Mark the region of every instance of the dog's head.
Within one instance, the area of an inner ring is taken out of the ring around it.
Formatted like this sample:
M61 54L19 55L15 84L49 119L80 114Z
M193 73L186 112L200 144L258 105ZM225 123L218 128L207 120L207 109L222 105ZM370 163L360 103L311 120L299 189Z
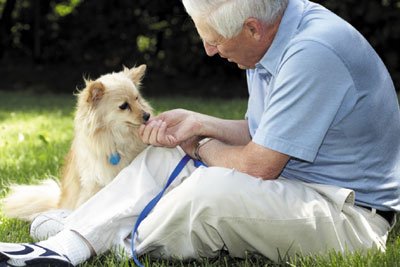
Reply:
M86 80L86 88L79 93L77 110L76 123L82 127L88 127L89 131L95 132L107 130L122 136L124 132L130 132L137 133L138 127L150 118L152 111L151 107L142 97L139 91L139 88L146 69L146 65L141 65L130 69L125 67L122 71L116 73L106 74L95 80ZM82 121L87 122L82 125Z

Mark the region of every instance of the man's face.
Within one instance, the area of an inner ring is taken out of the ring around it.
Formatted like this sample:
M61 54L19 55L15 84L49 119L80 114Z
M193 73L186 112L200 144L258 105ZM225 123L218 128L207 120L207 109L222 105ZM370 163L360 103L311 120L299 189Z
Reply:
M204 47L206 52L208 56L213 56L219 54L221 58L225 58L229 61L237 64L239 68L244 69L254 68L256 63L260 60L264 53L260 54L260 53L255 47L255 41L253 37L244 29L236 36L230 39L226 39L220 35L214 30L210 27L201 22L194 21L198 32L203 42Z

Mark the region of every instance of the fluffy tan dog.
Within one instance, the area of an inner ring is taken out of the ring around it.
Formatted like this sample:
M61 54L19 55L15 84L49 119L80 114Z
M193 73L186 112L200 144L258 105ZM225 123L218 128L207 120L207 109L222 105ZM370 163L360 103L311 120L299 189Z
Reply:
M148 103L141 97L138 88L145 72L146 64L138 67L129 69L124 67L123 71L104 75L94 81L86 80L86 88L79 92L76 113L74 123L74 138L69 152L65 161L60 185L52 179L47 179L37 185L13 185L8 196L3 201L3 212L5 216L29 220L33 220L39 213L56 208L71 209L77 208L108 183L142 151L146 146L141 140L138 134L139 126L149 119L152 110Z

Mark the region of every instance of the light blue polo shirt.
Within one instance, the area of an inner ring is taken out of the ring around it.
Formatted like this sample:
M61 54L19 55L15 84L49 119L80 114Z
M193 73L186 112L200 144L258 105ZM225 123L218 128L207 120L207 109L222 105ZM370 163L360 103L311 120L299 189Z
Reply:
M356 192L356 203L382 210L400 210L400 111L393 83L387 70L378 55L363 37L353 27L337 16L320 5L304 0L290 0L277 34L270 48L254 69L247 71L247 79L250 97L246 116L253 142L292 157L282 172L283 177L314 183L329 184L351 189Z

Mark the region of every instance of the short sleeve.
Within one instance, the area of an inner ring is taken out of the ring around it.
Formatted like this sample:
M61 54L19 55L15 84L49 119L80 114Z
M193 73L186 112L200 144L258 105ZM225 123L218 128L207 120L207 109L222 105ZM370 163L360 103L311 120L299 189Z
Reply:
M330 49L322 44L311 40L296 43L287 50L272 82L268 99L264 101L265 106L259 126L253 138L254 142L261 145L299 159L312 162L315 158L329 128L334 120L346 93L353 85L352 77L342 60Z

